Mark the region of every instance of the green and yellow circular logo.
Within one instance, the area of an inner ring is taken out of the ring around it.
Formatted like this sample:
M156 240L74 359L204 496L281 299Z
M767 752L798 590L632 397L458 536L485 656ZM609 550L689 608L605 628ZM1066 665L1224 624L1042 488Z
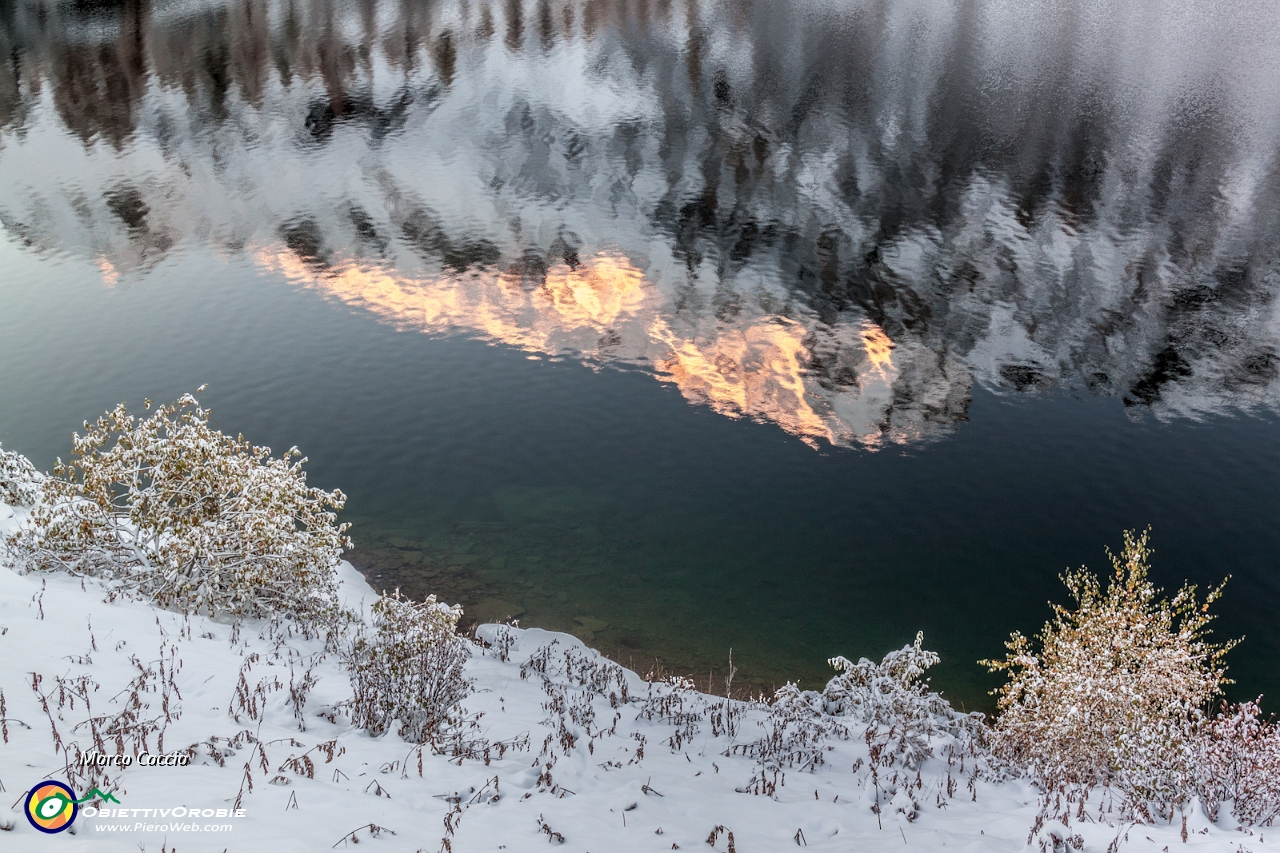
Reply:
M66 830L73 822L78 812L75 795L70 787L60 782L49 780L39 784L30 791L26 799L25 813L32 826L45 833L56 833Z

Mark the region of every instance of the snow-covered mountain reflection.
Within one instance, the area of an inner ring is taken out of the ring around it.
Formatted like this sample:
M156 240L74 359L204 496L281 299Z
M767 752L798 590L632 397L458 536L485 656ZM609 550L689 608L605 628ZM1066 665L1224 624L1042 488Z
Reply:
M207 243L406 328L473 334L547 354L643 366L723 414L768 420L814 443L877 445L930 438L964 419L974 382L1017 391L1079 385L1165 417L1233 408L1280 408L1280 265L1280 38L1268 4L1197 2L701 2L544 0L429 4L333 0L136 3L106 5L7 4L0 25L7 59L0 72L0 222L33 249L91 256L110 285L196 243Z

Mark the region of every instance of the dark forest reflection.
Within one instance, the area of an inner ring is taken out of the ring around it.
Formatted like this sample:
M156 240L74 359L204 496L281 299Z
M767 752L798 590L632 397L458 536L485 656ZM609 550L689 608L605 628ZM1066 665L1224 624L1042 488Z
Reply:
M541 352L643 366L726 415L766 419L814 443L877 445L932 437L965 419L974 383L1016 391L1079 386L1165 417L1280 404L1276 307L1280 116L1280 35L1264 2L1218 16L1215 3L838 3L507 0L500 2L123 2L0 5L0 222L34 250L92 257L108 285L145 272L186 245L208 243L407 328L471 334Z

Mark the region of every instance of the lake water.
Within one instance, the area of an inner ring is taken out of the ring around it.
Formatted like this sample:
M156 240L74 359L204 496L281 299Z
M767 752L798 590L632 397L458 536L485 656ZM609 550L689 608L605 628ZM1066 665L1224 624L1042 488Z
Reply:
M347 491L356 561L376 584L462 602L471 616L572 631L626 664L720 679L732 647L740 686L820 685L831 655L878 657L921 631L943 658L933 683L966 707L990 707L993 681L974 661L999 654L1010 630L1035 631L1064 593L1057 574L1082 562L1103 571L1123 529L1153 526L1156 579L1166 587L1230 579L1216 635L1247 638L1231 656L1236 696L1280 695L1280 36L1274 2L823 2L228 0L34 2L0 6L0 441L48 468L80 423L120 400L169 399L204 382L220 428L308 455L312 483Z

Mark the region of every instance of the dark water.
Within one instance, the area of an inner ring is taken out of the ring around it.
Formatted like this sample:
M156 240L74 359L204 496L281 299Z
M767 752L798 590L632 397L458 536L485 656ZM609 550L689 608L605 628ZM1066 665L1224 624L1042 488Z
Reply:
M655 663L705 678L732 654L746 684L819 683L831 654L878 656L923 631L944 659L934 683L970 707L988 705L991 680L976 665L1012 630L1035 631L1067 565L1103 568L1124 527L1153 526L1160 583L1230 581L1217 633L1248 638L1232 656L1237 695L1280 694L1280 422L1280 34L1275 3L901 2L200 2L0 3L0 441L48 467L79 423L119 400L166 399L206 381L219 426L275 447L301 446L315 483L347 491L358 562L377 583L461 601L471 614L572 631L640 670Z

